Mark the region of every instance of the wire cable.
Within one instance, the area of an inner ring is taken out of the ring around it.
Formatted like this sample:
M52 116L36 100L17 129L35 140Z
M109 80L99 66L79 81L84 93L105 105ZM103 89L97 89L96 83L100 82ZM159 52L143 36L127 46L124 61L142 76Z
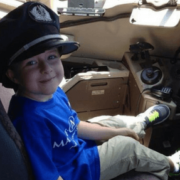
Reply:
M130 13L126 13L122 14L119 14L114 16L108 17L97 17L85 19L75 20L69 20L61 23L61 29L64 28L76 26L85 24L97 22L101 21L105 21L108 22L118 20L116 19L128 18L130 17Z

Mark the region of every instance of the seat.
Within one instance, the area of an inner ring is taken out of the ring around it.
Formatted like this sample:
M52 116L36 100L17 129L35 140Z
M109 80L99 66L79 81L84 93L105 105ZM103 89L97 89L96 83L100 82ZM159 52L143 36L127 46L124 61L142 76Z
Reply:
M34 179L28 157L25 150L24 146L20 137L13 125L6 112L8 108L11 96L14 94L14 90L5 88L0 84L0 145L1 143L0 150L0 180L32 180Z
M0 145L1 143L0 152L0 179L3 180L34 180L33 175L29 161L28 157L25 150L24 146L20 137L10 120L3 106L1 100L0 102Z
M0 84L0 98L3 105L3 108L4 106L6 113L8 110L9 104L11 97L14 93L14 90L12 89L3 87L1 83Z

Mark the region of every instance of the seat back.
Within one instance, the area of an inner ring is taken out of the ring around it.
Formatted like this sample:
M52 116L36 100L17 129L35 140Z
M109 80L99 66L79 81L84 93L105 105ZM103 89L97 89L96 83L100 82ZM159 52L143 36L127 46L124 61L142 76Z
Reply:
M1 99L0 100L0 145L1 143L0 150L0 180L30 180L34 180L33 176L30 163L24 146L22 141L19 135L13 125L6 112L7 112L8 107L11 96L14 92L10 90L6 89L1 86L0 87L0 97L4 101L2 105ZM5 104L5 109L3 105L3 104Z
M3 87L1 83L0 84L0 98L2 103L4 107L6 112L8 111L9 104L11 97L14 93L14 90L12 89Z

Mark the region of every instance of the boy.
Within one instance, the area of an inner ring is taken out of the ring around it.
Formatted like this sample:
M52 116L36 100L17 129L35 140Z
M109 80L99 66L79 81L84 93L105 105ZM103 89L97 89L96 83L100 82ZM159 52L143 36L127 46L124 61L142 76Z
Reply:
M94 180L99 179L104 180L108 180L133 169L152 173L162 179L167 180L169 171L179 173L179 151L170 157L164 156L145 147L137 141L139 138L137 133L143 133L145 129L149 127L153 124L157 124L162 122L168 118L170 112L168 107L164 105L155 106L149 109L138 117L126 117L126 119L136 119L137 123L131 124L132 129L126 128L126 121L121 120L118 116L113 117L114 128L108 127L109 121L100 121L98 125L80 121L79 120L76 113L71 108L67 98L63 91L58 87L62 79L64 74L60 56L78 50L79 44L75 42L64 41L59 34L60 25L58 16L46 6L42 4L33 2L28 2L14 10L0 21L0 39L1 45L0 53L2 69L0 79L4 86L14 88L16 93L12 98L9 109L9 115L18 131L22 137L29 155L34 173L37 180L72 180ZM109 140L99 146L95 144L94 140Z

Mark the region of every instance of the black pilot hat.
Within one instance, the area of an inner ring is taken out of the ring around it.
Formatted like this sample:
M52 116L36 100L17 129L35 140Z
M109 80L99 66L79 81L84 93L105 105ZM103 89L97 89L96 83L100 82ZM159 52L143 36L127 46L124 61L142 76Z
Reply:
M78 49L80 43L77 42L64 40L62 35L60 35L60 28L59 17L49 8L42 3L34 2L27 2L12 11L0 20L0 81L5 87L14 88L14 83L10 82L10 80L6 77L5 73L10 65L15 62L22 61L28 58L32 57L45 51L49 49L56 48L59 50L61 55L68 54Z

